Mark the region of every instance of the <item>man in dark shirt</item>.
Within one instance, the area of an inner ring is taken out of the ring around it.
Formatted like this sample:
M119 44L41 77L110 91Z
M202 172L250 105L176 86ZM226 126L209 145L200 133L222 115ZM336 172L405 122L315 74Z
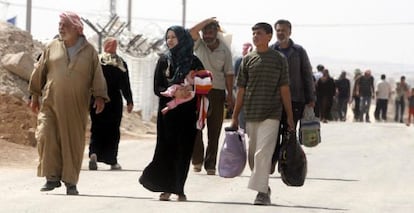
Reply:
M293 42L294 41L290 38L292 31L292 26L290 22L282 19L277 21L274 26L276 33L277 42L269 47L282 53L288 61L289 71L290 90L294 123L293 129L296 129L297 123L302 117L305 105L313 108L315 105L315 98L316 100L314 81L311 64L305 49L301 46ZM287 129L286 115L283 112L280 124L279 135L276 148L273 157L272 162L271 173L274 172L276 163L279 155L280 141L280 137Z
M374 79L372 75L371 74L371 70L367 69L364 74L359 80L356 86L357 86L357 91L356 89L357 95L361 96L360 97L360 112L359 119L362 121L365 113L365 121L369 123L370 121L369 115L369 111L371 103L371 99L375 98L374 91L375 91L374 84Z
M350 101L350 80L346 78L346 71L342 71L342 72L338 80L336 80L335 84L337 91L337 95L339 114L339 118L342 122L346 120L348 102Z

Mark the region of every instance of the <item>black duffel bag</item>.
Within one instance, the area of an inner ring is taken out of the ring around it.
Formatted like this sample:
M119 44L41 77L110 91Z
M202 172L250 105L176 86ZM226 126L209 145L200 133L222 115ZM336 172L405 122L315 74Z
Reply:
M281 178L284 183L289 186L302 186L305 180L307 172L307 161L306 156L301 146L297 141L296 132L292 131L288 131L283 134L281 147L280 149L280 153L278 161L278 171L281 175Z

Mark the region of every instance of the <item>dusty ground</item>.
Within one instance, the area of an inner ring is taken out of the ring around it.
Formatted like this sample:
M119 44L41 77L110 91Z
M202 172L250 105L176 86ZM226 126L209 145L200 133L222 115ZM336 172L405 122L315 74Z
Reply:
M0 94L0 166L11 166L24 165L28 163L28 161L32 162L36 155L34 146L36 146L35 141L29 139L29 134L34 133L33 129L36 124L36 117L27 107L24 101L16 97L4 94Z
M123 168L123 171L110 171L108 165L99 164L97 171L88 171L88 160L83 160L78 188L81 196L66 196L65 186L49 192L40 192L39 188L44 182L44 178L37 178L35 166L20 169L0 167L0 212L60 213L87 212L111 213L116 212L135 212L212 213L227 213L231 212L246 213L267 213L271 212L298 213L406 213L414 211L414 178L414 127L398 123L367 123L346 121L322 123L322 143L315 147L310 148L304 147L308 164L307 178L303 187L288 187L282 181L278 172L269 177L269 185L272 190L271 198L272 206L261 206L251 205L257 193L247 188L251 172L247 165L240 177L230 178L223 178L219 176L206 175L206 170L196 173L190 169L185 187L188 202L177 202L175 195L170 202L158 201L159 195L146 189L137 182L143 170L151 160L155 147L154 136L137 140L123 140L120 145L119 160ZM222 146L224 130L219 145ZM223 126L230 125L227 120Z
M31 166L36 162L37 158L36 142L34 135L36 124L36 115L27 106L28 89L28 84L27 80L22 79L8 70L0 63L0 167L9 166L7 167ZM32 37L29 33L4 22L0 22L0 60L7 54L14 54L22 52L29 53L34 59L38 56L44 47L44 44L32 39ZM127 113L125 111L123 120L121 127L122 139L136 139L149 135L153 135L155 131L155 124L152 122L142 122L139 112ZM85 143L87 143L89 138L89 131L85 136Z
M25 101L12 95L0 94L0 167L32 167L36 165L37 155L36 142L34 138L34 133L36 126L36 116L27 106ZM121 139L137 139L155 134L155 124L152 122L144 122L142 121L138 112L126 113L125 111L121 127L122 134ZM89 135L88 130L85 139L85 143L88 143Z
M9 95L4 94L0 94L0 125L1 123L0 132L0 138L14 143L32 146L36 145L35 141L29 139L30 132L34 132L34 128L36 125L36 115L30 111L24 101L16 97Z

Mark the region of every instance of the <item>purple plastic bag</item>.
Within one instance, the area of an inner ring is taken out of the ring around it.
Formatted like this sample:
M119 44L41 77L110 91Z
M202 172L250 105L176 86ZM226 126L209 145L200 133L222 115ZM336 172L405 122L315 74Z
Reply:
M225 134L225 138L221 149L219 158L218 167L219 176L226 178L232 178L241 175L246 165L247 157L244 132L235 130L226 129Z

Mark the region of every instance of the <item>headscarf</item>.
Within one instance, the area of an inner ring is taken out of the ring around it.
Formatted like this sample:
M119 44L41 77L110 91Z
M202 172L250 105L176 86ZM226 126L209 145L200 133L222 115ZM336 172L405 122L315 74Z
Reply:
M114 54L116 53L117 45L117 40L113 37L107 37L103 42L104 52L111 53L109 54Z
M76 13L68 11L62 12L59 16L61 19L70 23L75 27L79 35L83 35L83 24L80 18Z
M103 65L110 65L119 68L121 71L126 72L127 70L125 66L124 67L124 62L121 57L120 57L116 54L117 42L116 38L112 37L108 37L104 40L103 44L104 50L102 54L100 54L100 63Z
M165 36L165 40L167 40L167 34L169 30L173 31L177 38L178 42L176 46L168 50L166 54L169 61L172 65L172 77L169 81L174 84L182 83L184 79L190 71L193 57L193 52L194 42L188 30L187 30L180 26L172 26L167 29Z

